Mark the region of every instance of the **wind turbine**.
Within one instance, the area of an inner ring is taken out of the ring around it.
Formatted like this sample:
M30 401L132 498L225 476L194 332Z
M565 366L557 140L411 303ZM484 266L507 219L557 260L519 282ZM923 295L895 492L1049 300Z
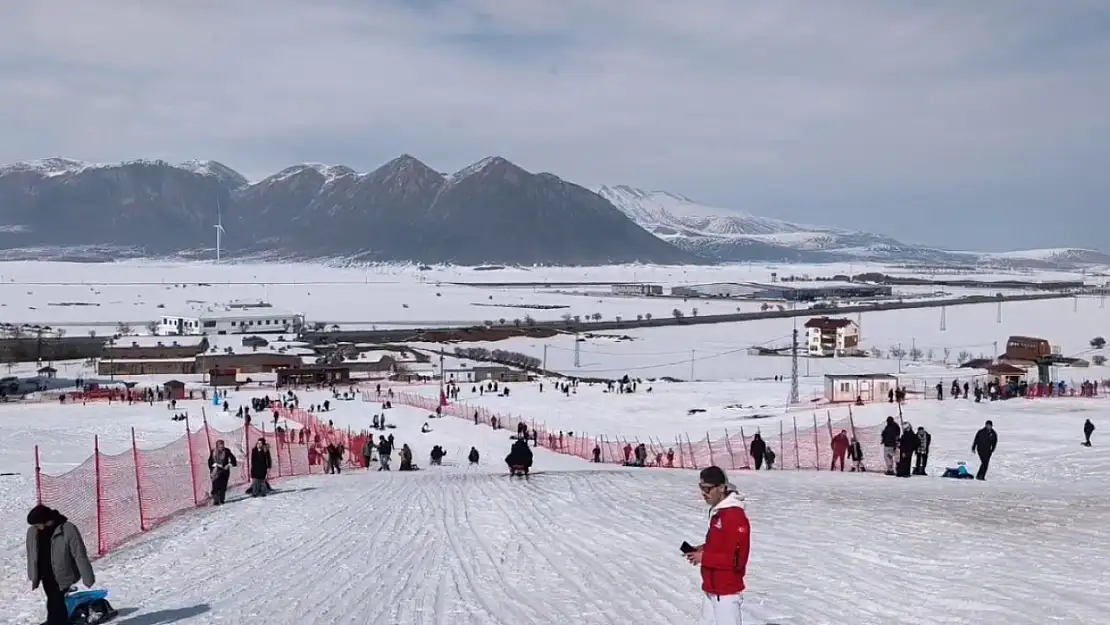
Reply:
M220 207L219 200L217 200L217 222L214 227L216 231L216 263L218 264L221 259L221 250L222 236L225 231L222 225L222 213Z

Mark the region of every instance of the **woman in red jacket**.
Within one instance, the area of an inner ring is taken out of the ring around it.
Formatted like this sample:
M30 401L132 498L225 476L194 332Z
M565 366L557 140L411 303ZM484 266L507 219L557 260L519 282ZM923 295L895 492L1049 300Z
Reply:
M750 550L750 524L743 505L743 497L729 486L725 472L717 466L711 466L701 471L699 486L704 500L711 506L709 527L705 543L686 555L690 563L701 567L702 589L705 594L702 613L701 625L743 625L742 612L744 580Z

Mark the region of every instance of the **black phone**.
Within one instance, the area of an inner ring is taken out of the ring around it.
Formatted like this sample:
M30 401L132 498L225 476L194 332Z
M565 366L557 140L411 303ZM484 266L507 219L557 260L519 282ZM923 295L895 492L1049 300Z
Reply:
M685 541L680 545L680 551L685 554L688 554L697 550L691 545Z

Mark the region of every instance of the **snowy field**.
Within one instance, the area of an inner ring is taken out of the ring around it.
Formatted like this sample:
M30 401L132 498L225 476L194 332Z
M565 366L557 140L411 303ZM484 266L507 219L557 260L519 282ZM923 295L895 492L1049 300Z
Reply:
M1107 352L1090 348L1091 338L1110 335L1110 310L1099 296L1082 298L1002 303L1000 324L997 304L978 304L936 308L860 313L847 316L860 324L862 349L880 349L881 357L822 359L803 358L799 368L802 376L822 376L828 373L903 373L907 378L924 380L951 379L948 365L955 365L961 353L987 357L1002 353L1010 335L1044 337L1064 355L1088 359ZM795 319L768 319L734 323L667 327L607 332L578 338L578 363L575 367L575 336L564 334L545 339L517 337L493 343L466 343L459 346L515 351L542 359L546 356L547 369L574 376L613 378L625 375L644 378L671 377L684 380L767 379L792 373L790 356L753 356L746 353L750 347L789 348ZM1098 366L1085 369L1058 369L1060 379L1102 379L1110 376L1110 370ZM899 346L908 352L915 346L921 351L920 361L890 358L890 350ZM800 341L804 343L805 316L797 319ZM956 377L967 376L968 371L959 371Z
M399 443L409 443L422 466L432 443L448 448L447 466L415 473L348 472L281 482L277 496L189 513L95 563L97 574L130 625L358 623L489 625L671 623L696 623L699 599L697 572L683 562L676 545L702 537L706 518L693 471L603 468L536 450L537 475L528 482L509 482L500 463L509 443L506 434L451 417L432 421L433 433L419 434L425 413L399 406L388 413ZM1110 606L1106 525L1110 517L1110 456L1096 431L1094 448L1079 447L1082 419L1104 423L1108 405L1098 400L1018 400L977 405L967 401L921 402L907 406L907 419L932 429L934 467L969 457L970 438L985 418L993 418L999 432L999 448L987 483L820 472L737 472L732 479L745 494L754 532L745 611L750 622L792 625L919 625L924 622L958 625L1085 625L1102 622ZM29 422L26 433L3 438L5 468L27 471L24 446L34 437L47 448L62 449L101 427L123 446L130 423L147 430L147 442L177 436L162 414L117 407L44 406L0 411L7 432L12 420ZM23 582L22 509L5 514L1 597L11 622L41 621L42 599ZM341 402L329 418L355 429L367 423L377 407L373 403ZM472 444L484 454L481 468L452 466ZM860 421L882 420L887 406L861 408ZM79 462L87 453L76 442L58 464ZM300 401L314 404L321 398L305 393Z
M188 314L236 300L261 301L305 315L310 322L337 324L346 329L468 324L517 319L558 320L565 314L582 316L600 314L603 319L634 318L638 315L669 316L676 307L688 315L758 311L760 303L720 300L625 297L596 294L607 291L609 286L556 288L460 286L453 282L648 282L666 285L745 281L770 282L771 274L829 278L842 273L870 271L906 274L905 270L863 264L793 265L734 265L706 267L632 266L577 268L517 268L489 271L441 266L423 271L415 267L379 266L360 268L332 268L304 264L272 265L133 262L98 264L23 262L0 262L0 322L62 326L69 334L111 334L121 320L140 332L145 324L164 315ZM945 274L937 277L1040 280L1081 278L1078 274L1020 273L973 276ZM916 294L933 289L908 287L895 290ZM943 289L958 295L974 293L966 290ZM591 290L592 295L556 291Z

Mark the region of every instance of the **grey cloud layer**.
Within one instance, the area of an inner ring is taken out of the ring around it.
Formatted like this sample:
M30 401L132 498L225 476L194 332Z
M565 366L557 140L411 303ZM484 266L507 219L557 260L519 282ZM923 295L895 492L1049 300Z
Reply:
M1110 11L1105 3L1084 0L1050 3L1022 0L929 3L707 0L686 3L661 0L513 0L322 1L254 0L180 2L9 0L0 6L0 115L5 130L0 162L58 155L95 160L216 158L255 176L306 159L370 168L401 152L411 152L448 171L488 154L502 154L532 169L549 170L585 184L624 183L673 189L711 202L804 221L833 209L842 225L863 227L879 215L892 220L891 235L943 236L885 211L929 208L940 215L993 221L1013 210L1029 213L1055 197L1057 214L1089 215L1109 189L1101 174L1109 153Z

